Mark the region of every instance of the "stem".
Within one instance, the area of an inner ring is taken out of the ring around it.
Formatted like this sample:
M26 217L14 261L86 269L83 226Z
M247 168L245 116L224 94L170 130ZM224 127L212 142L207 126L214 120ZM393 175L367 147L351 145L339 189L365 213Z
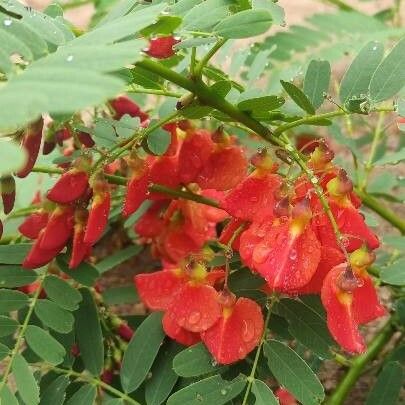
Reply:
M263 333L258 348L257 348L255 356L250 375L246 378L248 383L243 400L242 405L246 405L247 403L248 397L250 393L252 384L254 381L255 374L260 356L263 344L265 343L266 337L267 328L270 320L270 316L272 311L273 306L277 299L277 295L272 295L269 299L268 311L266 317L264 325Z
M391 224L401 232L401 234L405 235L405 221L398 216L391 210L381 205L378 200L373 197L363 190L359 189L356 189L356 192L362 200L363 204L375 212L384 219Z
M156 95L161 95L169 97L179 98L183 95L182 93L174 92L169 90L163 89L149 89L140 87L133 85L131 85L127 87L126 92L129 93L147 94Z
M140 405L138 402L126 394L106 383L97 378L81 373L76 372L72 370L65 369L51 365L47 368L57 373L63 374L68 376L72 376L79 380L87 382L98 386L124 400L133 405Z
M157 184L153 184L149 187L149 191L153 192L157 192L166 194L176 198L181 198L193 201L207 205L217 208L221 208L218 202L214 200L207 198L203 196L186 191L178 190L169 188L163 185Z
M203 69L207 65L209 61L224 44L226 43L227 39L223 38L218 40L197 65L192 73L192 77L201 77Z
M375 358L381 351L392 336L395 331L391 322L389 321L374 338L367 351L363 354L357 357L352 361L352 365L337 387L326 403L328 405L342 405L350 391L364 370L367 364Z
M382 130L382 126L384 121L384 112L380 112L377 124L375 129L372 143L370 151L368 160L364 168L365 172L363 181L360 187L363 191L366 189L368 182L369 176L373 168L373 163L378 146L381 139Z
M2 380L0 383L0 393L2 389L7 381L9 374L10 374L13 362L21 347L24 339L24 335L27 327L29 323L34 310L36 304L42 289L42 285L46 276L47 272L45 272L38 278L38 287L31 300L29 305L29 309L24 320L24 321L19 330L14 347L10 355L9 361L4 371Z

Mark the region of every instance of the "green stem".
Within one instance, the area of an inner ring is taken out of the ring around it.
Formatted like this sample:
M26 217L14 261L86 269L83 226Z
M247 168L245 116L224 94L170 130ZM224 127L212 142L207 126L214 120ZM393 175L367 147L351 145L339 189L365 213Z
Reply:
M38 287L33 296L30 302L28 311L25 317L24 321L19 330L13 350L10 354L10 358L8 363L3 373L3 377L0 383L0 393L4 386L7 381L9 375L11 371L12 365L17 354L18 354L21 347L23 343L25 331L31 319L35 306L40 295L42 289L42 285L46 276L47 272L45 272L38 278Z
M362 190L366 190L370 174L373 168L373 163L378 146L380 142L382 133L383 133L382 128L384 121L384 112L380 112L377 124L374 132L373 139L368 159L364 169L365 172L363 181L360 187Z
M373 197L366 192L360 189L355 189L356 192L362 200L363 204L375 212L384 219L390 223L401 232L401 234L405 235L405 220L402 219L389 209L381 205L378 200Z
M247 385L245 393L243 400L242 405L246 405L248 400L252 385L254 381L255 375L263 345L265 343L267 330L274 303L277 301L277 296L272 295L269 300L268 310L265 321L264 326L262 337L258 347L257 348L255 356L250 374L247 378Z
M161 95L169 97L179 98L183 95L182 93L174 92L169 90L163 89L149 89L136 86L132 85L131 85L127 87L126 92L129 93L147 94L154 95Z
M222 38L218 40L197 65L192 73L192 77L201 77L203 69L207 65L210 60L222 46L226 43L227 39L223 38Z
M136 405L140 405L138 402L126 394L122 392L110 385L104 382L97 378L88 375L83 373L79 373L73 370L60 368L55 366L49 365L48 369L58 373L73 377L80 380L100 387L104 390L107 391L121 399L128 402L129 404Z
M325 404L329 405L342 405L350 391L364 370L367 364L373 360L381 351L393 335L395 331L391 322L388 322L375 337L369 346L367 351L363 354L357 357L352 361L352 365Z

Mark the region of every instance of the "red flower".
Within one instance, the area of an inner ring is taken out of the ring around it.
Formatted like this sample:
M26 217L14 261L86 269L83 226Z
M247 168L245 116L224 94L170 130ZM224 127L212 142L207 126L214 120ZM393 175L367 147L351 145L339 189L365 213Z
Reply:
M51 189L47 192L47 198L52 201L57 203L64 204L72 203L81 197L86 191L89 186L88 179L88 174L84 171L79 170L74 168L63 174Z
M133 117L139 117L141 122L141 123L145 121L149 118L148 114L142 111L138 105L133 101L127 97L121 96L115 99L110 101L111 106L116 112L114 119L119 120L123 115L127 114Z
M89 254L91 250L91 246L84 242L84 238L85 232L86 221L88 217L88 213L86 209L76 209L75 216L75 223L74 228L72 250L71 257L69 263L69 268L76 268Z
M165 211L169 203L163 200L158 200L160 201L153 202L147 210L140 218L136 223L134 227L135 232L139 235L146 238L150 238L157 237L161 233L162 233L165 225L165 221L163 217Z
M26 237L30 239L37 239L41 230L45 227L48 221L49 215L46 211L40 210L33 213L25 219L23 223L18 228L20 233Z
M95 179L93 186L93 198L86 227L84 238L84 242L89 245L94 245L101 236L108 222L108 217L111 203L110 198L109 187L107 183L99 179Z
M132 170L132 174L128 181L124 203L123 210L123 215L127 217L136 211L142 203L146 200L148 192L149 176L149 171L147 166L144 161L143 161L138 158L129 159L128 163Z
M222 207L230 214L234 217L244 220L253 221L260 217L272 218L275 204L275 193L280 187L282 178L279 175L257 170L235 187L225 198Z
M229 364L244 358L258 345L262 336L264 327L263 317L260 306L252 300L245 298L239 298L233 306L224 306L220 320L207 330L201 333L201 337L210 352L219 363L224 364Z
M298 403L295 398L289 391L284 388L281 387L276 390L275 394L277 397L279 401L280 405L298 405Z
M37 159L41 143L42 137L43 123L43 119L41 118L33 124L28 127L23 137L22 143L22 147L26 150L27 154L27 161L24 167L17 172L16 175L21 178L26 177L31 171Z
M173 46L181 41L175 38L171 35L169 36L155 38L150 39L149 48L145 52L150 56L155 58L162 59L168 58L174 55L175 53Z
M284 217L276 219L272 222L268 222L258 225L254 224L242 234L240 244L240 252L242 260L254 270L260 273L266 280L270 287L276 291L288 293L294 293L309 282L315 273L320 260L320 243L308 223L310 214L305 207L295 206L297 213L291 218Z
M202 340L199 333L191 332L183 328L166 312L163 317L162 322L163 329L167 336L179 343L186 346L190 346L197 343Z
M74 210L72 207L66 206L57 206L50 216L48 220L47 224L43 230L42 241L40 247L45 250L52 250L64 247L66 244L72 233L74 220L73 221Z

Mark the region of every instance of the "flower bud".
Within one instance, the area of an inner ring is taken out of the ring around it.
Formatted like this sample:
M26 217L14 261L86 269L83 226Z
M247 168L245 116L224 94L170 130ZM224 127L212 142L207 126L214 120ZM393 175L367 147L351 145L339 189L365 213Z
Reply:
M0 181L1 189L1 193L3 204L3 208L4 212L6 215L11 212L14 206L15 198L15 181L13 177L11 176L3 176L5 177L1 177Z
M145 50L148 55L158 59L165 59L170 57L174 55L175 53L173 46L180 42L180 40L171 35L168 36L160 37L150 39L149 48Z

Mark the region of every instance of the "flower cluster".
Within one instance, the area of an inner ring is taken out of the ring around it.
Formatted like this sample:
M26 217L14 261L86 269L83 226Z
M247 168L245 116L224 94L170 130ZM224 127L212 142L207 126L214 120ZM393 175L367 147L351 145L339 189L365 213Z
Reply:
M267 150L262 150L249 159L245 150L221 128L213 132L195 128L188 120L164 125L171 136L170 146L162 156L143 154L134 148L125 158L93 170L90 154L77 159L66 170L48 193L41 209L27 218L20 228L21 234L36 241L23 264L27 268L39 267L49 262L72 240L70 267L74 268L89 255L91 248L101 236L107 223L110 206L110 188L99 171L116 171L128 178L122 211L124 217L132 216L146 200L149 205L133 227L141 242L151 244L153 256L161 260L163 270L153 273L140 274L135 277L136 287L145 305L151 310L164 311L163 326L167 335L186 346L202 340L219 363L228 364L245 357L260 341L264 327L261 309L257 303L247 298L235 296L228 288L228 268L210 268L208 242L217 240L217 246L238 251L243 264L264 278L266 293L295 296L305 294L319 294L326 310L328 326L335 340L346 350L354 353L363 351L365 346L357 327L385 314L385 310L379 303L373 283L366 270L374 260L373 250L379 246L379 240L368 227L359 211L360 202L345 171L333 164L333 152L320 138L302 154L302 171L291 170L291 160L281 151L275 151L281 163L277 165ZM120 97L110 102L117 120L125 114L140 118L143 127L149 126L149 116L128 98Z

